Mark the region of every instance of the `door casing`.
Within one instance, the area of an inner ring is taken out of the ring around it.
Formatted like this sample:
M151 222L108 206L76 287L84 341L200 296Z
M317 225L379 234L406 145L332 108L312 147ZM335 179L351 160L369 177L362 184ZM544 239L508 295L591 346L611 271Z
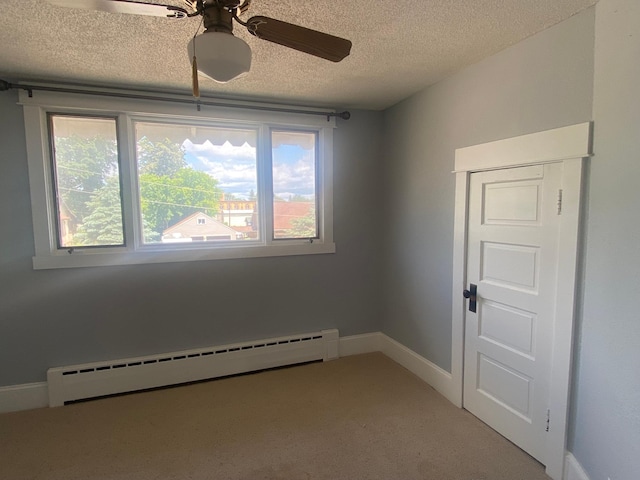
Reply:
M463 388L465 300L461 293L467 285L466 276L467 229L470 174L476 172L521 166L559 162L563 163L562 194L562 212L559 230L556 320L553 326L553 337L549 402L550 418L547 447L544 457L547 475L556 480L562 480L565 462L575 305L577 286L577 274L583 176L586 162L591 155L592 122L583 123L458 149L455 153L455 199L453 279L452 290L452 363L451 370L454 404L463 407Z

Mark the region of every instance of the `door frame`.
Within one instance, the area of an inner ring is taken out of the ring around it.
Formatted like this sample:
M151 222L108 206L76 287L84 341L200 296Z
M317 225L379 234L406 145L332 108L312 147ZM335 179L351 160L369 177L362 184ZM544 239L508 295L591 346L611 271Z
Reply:
M577 274L583 179L586 161L591 156L593 123L588 122L457 149L455 153L455 209L453 251L452 314L452 361L451 370L454 404L463 407L464 335L465 301L461 293L466 286L466 262L469 189L471 174L476 172L550 163L563 163L562 192L562 209L558 237L558 275L556 293L556 321L553 326L549 408L550 412L550 425L547 446L544 457L547 475L556 480L562 480L565 461L575 308L577 288Z

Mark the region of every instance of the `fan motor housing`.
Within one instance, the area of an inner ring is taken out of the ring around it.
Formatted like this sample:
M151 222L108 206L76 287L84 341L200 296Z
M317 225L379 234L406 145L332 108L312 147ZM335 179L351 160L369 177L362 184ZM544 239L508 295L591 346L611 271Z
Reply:
M203 11L203 20L204 26L207 31L232 33L233 29L233 17L232 12L225 7L216 3L205 7Z

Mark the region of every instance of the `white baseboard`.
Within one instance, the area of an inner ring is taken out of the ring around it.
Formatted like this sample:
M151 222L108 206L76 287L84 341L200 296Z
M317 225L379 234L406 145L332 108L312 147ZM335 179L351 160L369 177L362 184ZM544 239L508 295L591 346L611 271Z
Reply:
M382 333L381 346L381 351L386 355L409 370L431 386L455 405L456 403L456 398L452 375L441 368L395 340Z
M340 338L340 356L345 356L376 352L381 352L412 372L435 389L451 402L456 404L452 375L395 340L380 332L372 333L350 336Z
M434 388L444 396L455 404L452 386L453 382L450 374L431 362L381 332L374 332L363 334L343 337L339 337L339 356L347 356L375 352L381 352L409 370ZM45 407L49 405L48 392L48 387L46 382L0 387L0 413ZM576 476L575 480L582 479Z
M381 351L382 338L384 335L380 332L372 332L374 333L369 333L350 336L340 337L339 342L339 353L340 357L376 352Z
M46 381L45 382L33 383L0 387L0 413L4 413L45 407L48 406L48 389Z
M339 349L340 357L375 352L381 352L409 370L435 389L455 405L457 401L452 375L395 340L380 332L349 336L340 338ZM588 476L578 461L571 453L567 452L565 458L563 480L590 480Z
M580 464L574 456L568 451L565 458L565 464L564 475L563 480L589 480L588 476Z

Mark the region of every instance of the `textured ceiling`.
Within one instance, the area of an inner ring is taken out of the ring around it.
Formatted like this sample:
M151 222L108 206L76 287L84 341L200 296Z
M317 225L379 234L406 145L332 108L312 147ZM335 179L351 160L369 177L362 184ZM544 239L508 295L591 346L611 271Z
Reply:
M210 80L200 79L202 95L237 98L250 98L321 106L379 109L385 108L461 69L563 20L591 5L598 0L401 0L385 1L363 0L254 0L246 16L265 15L349 39L353 42L352 54L340 63L333 63L254 38L237 24L234 33L249 44L253 53L252 71L245 77L223 85ZM39 80L186 92L190 90L190 66L185 47L200 24L200 18L178 20L64 8L50 5L43 0L2 0L0 20L0 78L14 82ZM166 0L168 4L180 5L179 1Z

